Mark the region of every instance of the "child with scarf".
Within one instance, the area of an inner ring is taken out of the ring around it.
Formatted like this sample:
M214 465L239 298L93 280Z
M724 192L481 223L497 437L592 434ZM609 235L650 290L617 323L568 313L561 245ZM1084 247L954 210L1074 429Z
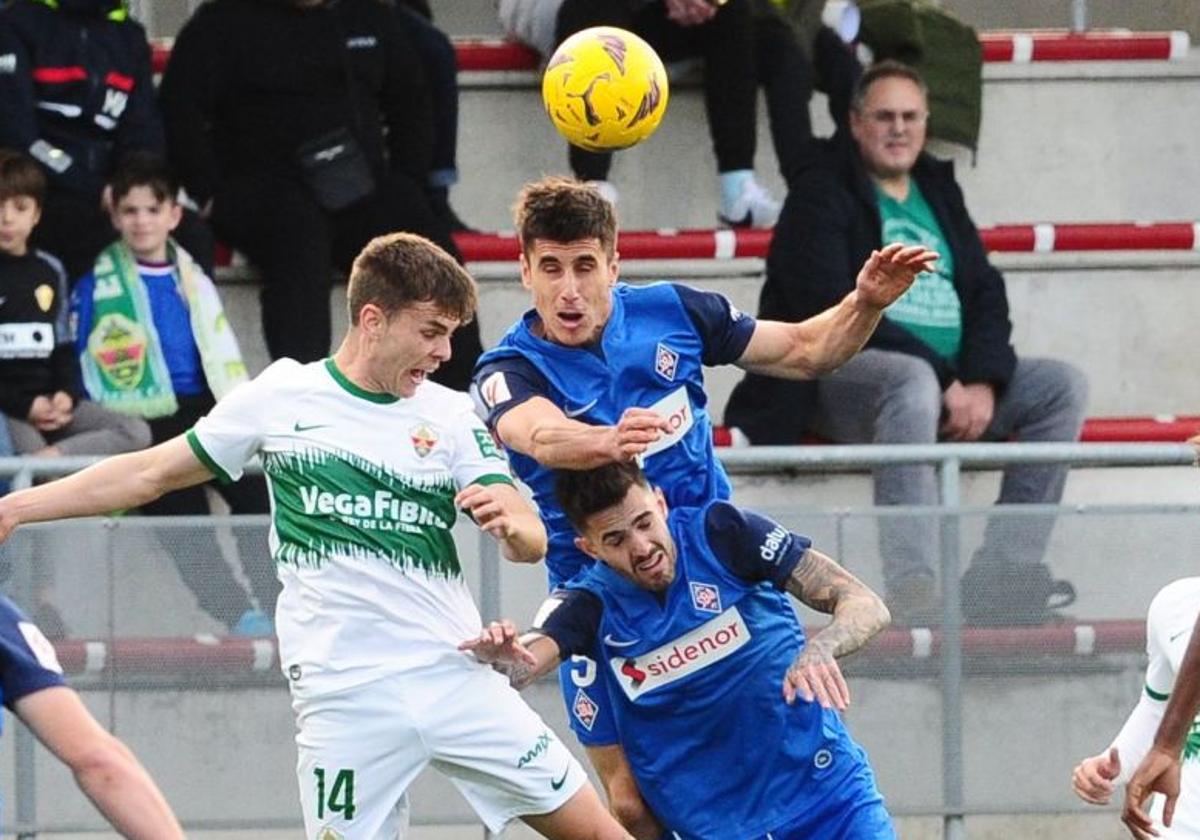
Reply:
M182 215L176 178L158 157L138 152L122 163L111 181L113 223L121 237L101 252L92 271L77 283L73 298L77 352L86 389L94 400L116 411L148 421L154 445L185 432L222 397L249 377L215 286L192 257L170 237ZM267 611L273 611L277 588L263 528L238 527L235 532L246 576L258 602L256 607L223 558L215 537L206 531L202 540L167 539L180 573L205 611L238 635L267 635L273 631ZM235 484L216 486L233 513L268 513L269 507L262 478L247 478ZM210 512L203 486L173 492L143 509L147 515L201 515Z

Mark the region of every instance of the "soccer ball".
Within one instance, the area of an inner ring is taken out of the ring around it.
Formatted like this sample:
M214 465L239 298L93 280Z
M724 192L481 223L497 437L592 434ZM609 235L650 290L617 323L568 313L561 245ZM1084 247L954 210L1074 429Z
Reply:
M654 50L636 34L614 27L593 27L573 34L560 45L549 61L542 80L543 100L551 122L571 144L590 151L607 151L629 147L647 138L658 126L666 109L668 98L668 80L663 64Z

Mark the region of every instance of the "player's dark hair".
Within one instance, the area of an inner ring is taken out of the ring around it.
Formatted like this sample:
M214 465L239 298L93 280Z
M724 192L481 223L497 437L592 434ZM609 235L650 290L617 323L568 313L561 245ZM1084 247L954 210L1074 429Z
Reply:
M556 497L565 515L577 531L582 534L589 517L621 502L635 484L649 489L649 484L640 467L634 461L622 461L587 470L556 470L555 491Z
M593 186L573 179L551 176L527 184L521 191L513 208L515 225L522 251L528 256L531 252L537 239L558 243L565 243L596 238L607 255L612 256L616 247L617 224L615 207Z
M857 81L852 92L851 107L855 112L860 112L868 94L870 87L877 82L889 78L902 78L913 82L927 98L928 96L928 87L922 76L915 68L894 59L886 59L878 62L870 66Z
M46 179L36 161L24 153L8 149L0 149L0 201L22 196L32 198L40 207L44 205L46 186Z
M123 158L109 181L114 203L120 201L134 189L140 187L148 188L159 202L175 202L179 191L179 181L166 160L159 155L144 151L131 153Z
M446 315L467 324L474 316L477 303L476 285L471 276L451 255L434 243L418 235L407 233L394 233L375 238L366 245L352 264L347 291L350 322L357 326L362 307L369 303L380 307L388 317L411 304L433 303Z

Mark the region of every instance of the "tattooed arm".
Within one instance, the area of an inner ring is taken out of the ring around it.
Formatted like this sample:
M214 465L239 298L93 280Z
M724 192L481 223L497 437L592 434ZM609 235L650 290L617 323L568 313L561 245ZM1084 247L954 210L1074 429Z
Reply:
M890 623L890 613L879 596L829 557L809 547L786 580L784 588L804 604L818 611L833 614L832 622L808 641L789 669L784 679L783 692L787 702L792 704L797 693L807 701L817 700L822 706L843 709L849 704L849 692L836 660L857 650Z
M492 667L507 677L514 689L521 690L558 665L561 659L558 644L551 638L535 631L526 632L518 638L515 627L511 621L504 620L491 622L481 630L478 637L461 642L459 649L473 654L477 660Z

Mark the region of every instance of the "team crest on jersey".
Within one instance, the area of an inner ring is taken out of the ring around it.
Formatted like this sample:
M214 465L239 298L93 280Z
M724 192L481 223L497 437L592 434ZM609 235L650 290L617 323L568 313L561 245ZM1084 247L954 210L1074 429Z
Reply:
M34 291L34 296L37 304L43 313L49 312L53 304L55 297L55 290L50 284L40 284Z
M692 601L694 606L697 610L716 614L722 612L719 590L715 585L692 581L690 585Z
M663 343L657 343L655 368L657 373L669 381L673 381L675 377L679 359L679 354Z
M422 458L426 457L435 447L439 439L437 433L426 424L420 424L410 430L411 440L415 451L418 456Z
M88 339L88 353L96 362L104 379L113 387L119 390L131 390L140 384L145 372L148 337L144 327L121 313L111 313L99 318Z
M593 727L600 710L598 706L583 689L578 689L572 704L572 712L578 721L590 732Z

